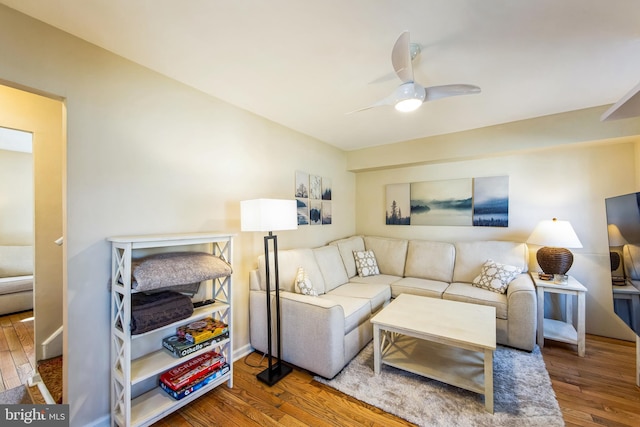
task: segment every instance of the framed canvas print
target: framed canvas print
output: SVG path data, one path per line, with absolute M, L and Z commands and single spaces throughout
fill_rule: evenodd
M 331 207 L 332 203 L 329 201 L 323 201 L 322 204 L 322 209 L 321 213 L 322 217 L 322 224 L 325 225 L 332 224 L 332 214 Z
M 321 199 L 322 183 L 321 185 L 322 177 L 314 175 L 309 175 L 309 199 L 319 200 Z
M 410 225 L 435 225 L 472 226 L 472 180 L 469 178 L 438 181 L 431 181 L 411 183 L 410 194 L 411 204 Z
M 410 225 L 410 183 L 405 183 L 403 184 L 392 184 L 386 185 L 386 216 L 385 221 L 386 225 Z
M 498 176 L 496 177 L 486 177 L 474 178 L 473 185 L 473 226 L 479 226 L 502 227 L 508 227 L 509 211 L 509 176 Z
M 310 199 L 309 202 L 309 223 L 312 225 L 322 225 L 322 201 L 318 200 L 314 200 Z
M 309 198 L 309 176 L 307 173 L 299 171 L 295 171 L 295 198 Z
M 322 180 L 322 200 L 332 200 L 332 190 L 331 179 L 329 178 L 323 177 Z
M 297 206 L 297 215 L 298 225 L 309 225 L 309 198 L 296 198 Z

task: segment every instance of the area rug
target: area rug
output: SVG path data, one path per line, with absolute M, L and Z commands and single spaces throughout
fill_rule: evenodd
M 316 376 L 315 380 L 381 409 L 420 426 L 503 426 L 507 427 L 518 426 L 564 426 L 564 421 L 541 354 L 538 347 L 531 353 L 499 346 L 494 354 L 494 415 L 485 411 L 484 396 L 384 365 L 380 375 L 375 375 L 373 369 L 373 346 L 370 342 L 332 381 Z
M 62 379 L 63 359 L 61 355 L 50 359 L 39 361 L 37 369 L 54 402 L 59 404 L 62 403 Z
M 0 392 L 0 404 L 31 404 L 32 402 L 26 387 L 23 385 L 7 390 Z

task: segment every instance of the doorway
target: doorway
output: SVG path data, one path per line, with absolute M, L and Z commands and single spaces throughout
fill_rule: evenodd
M 52 357 L 51 344 L 60 346 L 59 352 L 64 353 L 61 333 L 66 313 L 65 301 L 66 291 L 64 272 L 64 263 L 65 255 L 64 247 L 55 243 L 65 233 L 65 224 L 63 208 L 64 192 L 64 177 L 66 161 L 65 142 L 65 106 L 61 100 L 0 84 L 0 126 L 32 134 L 33 162 L 33 242 L 34 284 L 33 311 L 34 319 L 33 350 L 36 364 L 45 357 Z M 63 384 L 66 370 L 63 368 Z

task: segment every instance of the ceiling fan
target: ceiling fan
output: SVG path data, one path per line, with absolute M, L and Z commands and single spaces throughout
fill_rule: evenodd
M 396 110 L 403 112 L 409 112 L 417 109 L 425 102 L 431 101 L 452 96 L 472 94 L 478 93 L 482 90 L 477 86 L 466 84 L 454 84 L 426 87 L 426 88 L 414 81 L 412 60 L 419 52 L 419 46 L 415 44 L 410 44 L 410 36 L 408 31 L 404 31 L 398 38 L 393 48 L 391 58 L 393 67 L 396 74 L 400 79 L 402 83 L 391 95 L 369 106 L 350 112 L 352 113 L 361 111 L 380 106 L 393 105 Z

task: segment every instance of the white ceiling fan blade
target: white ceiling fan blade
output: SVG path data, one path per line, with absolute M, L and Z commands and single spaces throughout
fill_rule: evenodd
M 365 107 L 351 111 L 346 113 L 347 115 L 363 111 L 377 107 L 389 105 L 393 105 L 395 98 L 396 97 L 392 95 L 366 107 Z
M 447 97 L 480 93 L 482 91 L 478 86 L 466 84 L 452 84 L 448 85 L 434 86 L 425 88 L 426 90 L 426 97 L 425 102 L 431 101 Z
M 410 41 L 410 36 L 408 31 L 404 31 L 398 38 L 392 50 L 392 63 L 394 70 L 403 83 L 409 82 L 413 82 L 414 80 L 410 49 L 409 45 Z
M 411 82 L 404 83 L 398 87 L 387 97 L 369 106 L 352 111 L 346 114 L 350 114 L 376 107 L 390 105 L 396 106 L 396 109 L 399 109 L 398 104 L 402 101 L 414 100 L 418 105 L 426 101 L 426 89 L 417 83 Z M 403 111 L 410 111 L 418 107 L 414 107 L 413 109 Z

